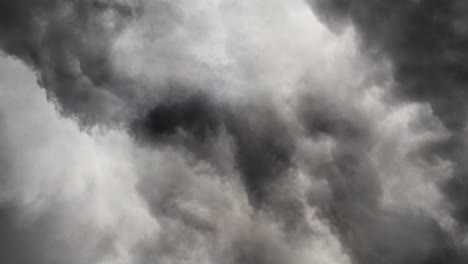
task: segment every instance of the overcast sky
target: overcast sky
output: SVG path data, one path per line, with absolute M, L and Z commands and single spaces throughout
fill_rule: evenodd
M 468 146 L 466 124 L 468 117 L 468 4 L 461 0 L 79 0 L 5 0 L 0 2 L 0 263 L 11 264 L 421 264 L 468 264 Z

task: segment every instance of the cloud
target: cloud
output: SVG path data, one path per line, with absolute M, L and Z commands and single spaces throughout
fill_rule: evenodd
M 466 205 L 462 197 L 466 190 L 463 179 L 465 178 L 464 160 L 465 144 L 463 139 L 467 116 L 465 103 L 466 95 L 464 90 L 466 61 L 463 49 L 467 37 L 463 18 L 466 11 L 466 5 L 461 1 L 393 1 L 389 2 L 371 1 L 328 1 L 312 0 L 308 1 L 319 18 L 333 29 L 340 30 L 350 24 L 356 29 L 361 46 L 361 50 L 371 58 L 391 62 L 393 80 L 392 92 L 399 100 L 429 104 L 432 112 L 449 131 L 450 135 L 440 137 L 436 140 L 428 142 L 420 149 L 419 156 L 434 164 L 439 164 L 441 159 L 453 163 L 452 172 L 448 171 L 443 174 L 450 175 L 440 186 L 450 204 L 448 207 L 460 225 L 466 225 Z M 442 262 L 451 262 L 446 259 Z
M 8 1 L 0 4 L 0 47 L 6 56 L 0 62 L 0 181 L 0 233 L 1 261 L 7 263 L 265 263 L 464 263 L 466 256 L 457 226 L 464 215 L 453 212 L 463 212 L 463 187 L 448 195 L 436 188 L 453 172 L 462 171 L 464 109 L 462 92 L 450 95 L 461 101 L 451 104 L 439 98 L 444 84 L 456 93 L 463 80 L 456 77 L 462 58 L 457 56 L 463 34 L 462 17 L 449 18 L 457 1 L 440 3 L 433 1 L 379 3 L 375 1 L 308 1 L 314 13 L 306 2 L 261 0 L 153 1 Z

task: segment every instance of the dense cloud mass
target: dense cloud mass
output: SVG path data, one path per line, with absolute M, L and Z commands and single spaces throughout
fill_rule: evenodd
M 464 49 L 468 39 L 468 5 L 461 0 L 290 0 L 36 0 L 6 0 L 0 2 L 0 214 L 0 263 L 33 263 L 156 263 L 277 264 L 283 263 L 364 264 L 460 264 L 468 262 L 468 184 L 466 160 L 468 145 L 466 140 L 468 65 Z
M 444 1 L 423 0 L 419 1 L 365 1 L 332 1 L 310 0 L 310 4 L 316 10 L 316 14 L 332 28 L 340 29 L 350 22 L 358 32 L 363 52 L 372 57 L 378 57 L 390 61 L 392 68 L 392 75 L 395 81 L 393 92 L 400 99 L 429 104 L 434 114 L 448 130 L 449 135 L 423 148 L 420 154 L 433 162 L 439 159 L 449 160 L 454 164 L 449 178 L 440 185 L 451 205 L 450 211 L 462 230 L 468 222 L 468 205 L 466 195 L 468 190 L 465 160 L 466 150 L 466 126 L 468 110 L 466 106 L 468 80 L 466 46 L 468 39 L 468 26 L 466 18 L 468 5 L 463 1 L 454 0 Z

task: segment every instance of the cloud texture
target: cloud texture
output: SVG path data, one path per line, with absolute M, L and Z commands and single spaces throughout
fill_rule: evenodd
M 0 128 L 0 263 L 171 263 L 262 264 L 288 263 L 361 264 L 389 263 L 417 264 L 459 264 L 468 262 L 466 229 L 467 217 L 465 162 L 466 80 L 464 47 L 468 34 L 463 1 L 293 0 L 261 0 L 245 1 L 223 0 L 79 0 L 5 1 L 0 4 Z

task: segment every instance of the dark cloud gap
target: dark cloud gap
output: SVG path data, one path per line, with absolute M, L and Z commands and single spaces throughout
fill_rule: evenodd
M 131 128 L 131 132 L 140 142 L 152 142 L 158 145 L 168 145 L 181 148 L 186 148 L 190 153 L 201 154 L 198 152 L 204 145 L 212 143 L 211 139 L 222 136 L 230 140 L 235 157 L 236 166 L 241 175 L 253 206 L 260 208 L 267 199 L 271 185 L 275 181 L 287 175 L 287 171 L 294 165 L 291 158 L 294 147 L 294 139 L 286 133 L 287 129 L 284 120 L 280 120 L 275 110 L 265 106 L 260 107 L 252 105 L 242 110 L 228 104 L 220 104 L 207 94 L 199 92 L 181 92 L 150 109 L 142 118 L 135 120 Z M 199 155 L 200 159 L 209 159 L 210 156 Z
M 293 165 L 291 158 L 294 142 L 290 135 L 288 135 L 284 126 L 275 114 L 273 109 L 264 110 L 262 109 L 248 109 L 248 113 L 236 112 L 229 112 L 225 122 L 226 130 L 231 137 L 234 144 L 237 167 L 243 176 L 247 190 L 254 205 L 260 206 L 269 193 L 269 184 L 274 183 L 277 179 L 288 176 L 288 171 Z
M 254 209 L 254 214 L 265 213 L 280 223 L 287 235 L 292 239 L 311 231 L 304 228 L 305 214 L 303 206 L 297 199 L 280 192 L 287 188 L 288 180 L 294 177 L 294 162 L 292 158 L 295 142 L 291 135 L 286 121 L 281 119 L 272 105 L 264 104 L 259 105 L 255 104 L 239 107 L 227 104 L 220 104 L 206 93 L 176 93 L 175 99 L 170 99 L 149 110 L 147 114 L 133 124 L 131 133 L 144 144 L 151 142 L 159 146 L 167 146 L 186 150 L 191 155 L 195 154 L 195 159 L 200 159 L 213 165 L 213 157 L 216 153 L 199 153 L 202 148 L 213 144 L 213 138 L 222 137 L 230 142 L 230 147 L 234 155 L 234 165 L 241 178 L 249 203 Z M 179 208 L 176 198 L 182 193 L 191 193 L 184 188 L 185 184 L 177 181 L 163 193 L 154 192 L 150 180 L 142 183 L 139 187 L 141 192 L 147 201 L 154 215 L 163 215 L 173 221 L 177 221 L 197 233 L 201 233 L 216 242 L 219 227 Z M 223 257 L 222 263 L 282 263 L 288 259 L 284 249 L 275 241 L 253 232 L 234 240 L 232 247 Z M 166 177 L 178 178 L 170 173 Z
M 174 135 L 178 135 L 182 134 L 193 137 L 197 141 L 205 141 L 209 137 L 216 135 L 221 128 L 221 118 L 218 108 L 209 96 L 201 92 L 192 93 L 185 91 L 169 97 L 162 102 L 151 108 L 141 117 L 134 120 L 131 129 L 135 135 L 144 141 L 146 140 L 163 141 Z

